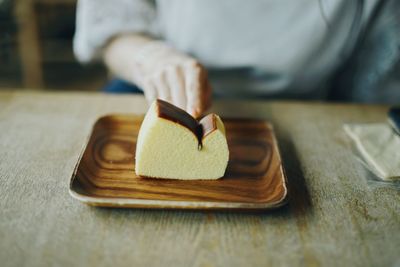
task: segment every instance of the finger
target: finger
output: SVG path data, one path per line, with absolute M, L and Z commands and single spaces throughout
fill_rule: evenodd
M 167 73 L 163 72 L 154 78 L 154 83 L 157 91 L 158 97 L 162 100 L 169 102 L 171 102 L 171 98 L 170 89 L 167 82 L 166 78 L 166 74 Z
M 148 79 L 144 81 L 143 85 L 143 89 L 145 97 L 148 102 L 148 103 L 152 103 L 153 101 L 157 99 L 157 93 L 156 88 L 152 80 L 150 79 Z
M 168 86 L 170 89 L 172 103 L 178 107 L 185 110 L 186 108 L 186 95 L 185 88 L 184 73 L 182 69 L 181 68 L 173 67 L 175 68 L 170 68 L 167 72 L 167 80 Z
M 187 101 L 186 109 L 190 114 L 196 118 L 202 115 L 205 110 L 204 107 L 205 95 L 207 88 L 205 72 L 200 65 L 197 63 L 185 69 L 185 73 L 186 83 L 185 85 Z
M 208 78 L 208 76 L 206 73 L 205 80 L 206 80 L 205 83 L 206 83 L 205 90 L 203 96 L 202 104 L 203 106 L 203 111 L 205 111 L 211 107 L 212 101 L 212 88 Z

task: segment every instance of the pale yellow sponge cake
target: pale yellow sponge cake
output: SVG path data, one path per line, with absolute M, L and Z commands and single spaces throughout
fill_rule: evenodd
M 152 103 L 145 117 L 140 129 L 137 141 L 135 164 L 135 171 L 137 175 L 145 177 L 190 180 L 202 179 L 207 180 L 217 179 L 223 177 L 228 163 L 229 154 L 224 125 L 220 117 L 215 114 L 210 114 L 206 116 L 198 122 L 189 114 L 175 106 L 167 102 L 161 100 L 157 100 Z

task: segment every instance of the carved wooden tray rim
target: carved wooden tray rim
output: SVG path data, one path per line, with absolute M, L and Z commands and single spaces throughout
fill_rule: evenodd
M 184 200 L 169 200 L 151 199 L 119 197 L 104 197 L 88 194 L 81 186 L 77 184 L 78 176 L 78 170 L 82 162 L 82 159 L 88 147 L 90 141 L 93 137 L 96 125 L 103 120 L 115 117 L 133 117 L 142 119 L 144 115 L 126 114 L 110 114 L 102 116 L 96 120 L 88 137 L 78 159 L 71 177 L 69 188 L 69 194 L 74 198 L 88 205 L 101 207 L 124 208 L 136 208 L 159 209 L 178 209 L 201 210 L 215 209 L 216 210 L 261 210 L 272 209 L 280 207 L 287 203 L 287 181 L 276 139 L 272 125 L 268 122 L 264 120 L 240 118 L 225 118 L 224 121 L 261 122 L 266 125 L 271 133 L 272 144 L 276 150 L 278 159 L 280 160 L 279 170 L 281 174 L 282 184 L 281 183 L 282 195 L 278 200 L 271 202 L 255 202 L 221 201 Z M 160 179 L 152 179 L 162 183 L 166 180 Z

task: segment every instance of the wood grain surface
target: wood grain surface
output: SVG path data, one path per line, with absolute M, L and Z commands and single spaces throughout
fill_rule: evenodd
M 233 213 L 94 208 L 84 205 L 69 196 L 68 190 L 71 174 L 96 120 L 101 116 L 112 113 L 128 113 L 143 114 L 148 107 L 143 97 L 130 95 L 107 95 L 91 93 L 41 93 L 8 91 L 0 93 L 0 266 L 6 266 L 242 266 L 400 266 L 400 193 L 396 189 L 367 180 L 368 174 L 353 155 L 342 127 L 343 123 L 386 122 L 387 106 L 332 104 L 309 102 L 215 101 L 212 111 L 225 117 L 265 119 L 273 124 L 288 180 L 289 204 L 272 212 L 260 213 Z
M 162 179 L 141 178 L 136 175 L 134 169 L 134 161 L 137 137 L 143 118 L 142 116 L 114 114 L 100 118 L 95 124 L 87 146 L 74 172 L 70 188 L 72 196 L 88 204 L 98 206 L 123 207 L 164 208 L 200 209 L 263 209 L 279 207 L 283 204 L 287 193 L 286 184 L 286 179 L 283 172 L 281 159 L 272 127 L 263 120 L 224 119 L 230 155 L 228 166 L 224 178 L 216 180 L 195 180 L 189 181 Z

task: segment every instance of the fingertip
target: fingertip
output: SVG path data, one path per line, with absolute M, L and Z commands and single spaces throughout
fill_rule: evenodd
M 170 68 L 167 72 L 167 82 L 169 87 L 171 91 L 171 99 L 173 104 L 178 107 L 184 110 L 186 110 L 187 106 L 184 75 L 183 74 L 182 70 L 179 68 Z
M 144 95 L 148 103 L 150 104 L 157 99 L 157 92 L 154 85 L 151 81 L 146 81 L 143 88 L 142 88 L 144 92 Z
M 202 109 L 198 108 L 192 108 L 191 110 L 190 108 L 189 115 L 190 113 L 193 117 L 197 119 L 198 118 L 202 115 L 203 111 Z

